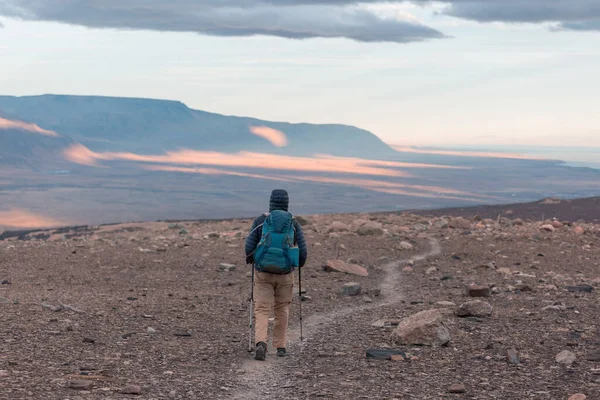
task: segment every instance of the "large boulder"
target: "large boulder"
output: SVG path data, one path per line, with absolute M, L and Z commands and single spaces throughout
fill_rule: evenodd
M 363 236 L 372 235 L 382 235 L 384 232 L 382 225 L 376 222 L 370 221 L 363 225 L 358 228 L 357 232 L 358 234 Z
M 446 312 L 442 310 L 433 309 L 420 312 L 402 320 L 397 327 L 392 333 L 390 338 L 395 344 L 406 345 L 443 346 L 448 344 L 451 338 L 448 329 L 444 326 L 443 321 Z

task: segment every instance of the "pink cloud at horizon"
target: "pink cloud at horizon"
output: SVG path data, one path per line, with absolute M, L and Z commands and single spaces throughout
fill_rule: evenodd
M 473 151 L 445 150 L 424 149 L 407 146 L 390 145 L 393 149 L 399 152 L 420 154 L 443 155 L 465 157 L 492 158 L 512 159 L 533 160 L 544 160 L 544 158 L 540 157 L 514 153 L 491 152 Z
M 51 228 L 65 226 L 69 225 L 69 223 L 65 221 L 61 221 L 40 215 L 27 211 L 19 209 L 11 209 L 7 211 L 0 211 L 0 227 L 7 229 L 24 229 Z
M 284 147 L 288 145 L 288 140 L 286 135 L 282 132 L 278 130 L 264 126 L 252 126 L 249 131 L 254 134 L 267 140 L 276 147 Z
M 99 167 L 98 161 L 129 161 L 149 163 L 192 165 L 204 165 L 289 171 L 324 172 L 382 176 L 395 177 L 412 177 L 410 173 L 380 167 L 378 161 L 374 160 L 324 157 L 318 158 L 286 156 L 262 153 L 242 152 L 232 154 L 208 151 L 187 150 L 169 151 L 162 155 L 146 155 L 124 152 L 109 152 L 103 153 L 95 152 L 80 144 L 75 144 L 66 149 L 63 154 L 67 160 L 83 165 Z
M 246 177 L 257 179 L 273 180 L 284 182 L 297 182 L 328 183 L 355 187 L 376 192 L 400 195 L 404 195 L 413 197 L 436 198 L 443 197 L 447 199 L 464 200 L 475 202 L 479 202 L 483 199 L 492 197 L 453 189 L 436 186 L 415 185 L 393 182 L 363 179 L 330 178 L 315 176 L 288 176 L 252 174 L 217 169 L 215 168 L 192 168 L 157 165 L 142 166 L 143 169 L 154 171 L 160 171 L 190 173 L 208 175 L 224 175 Z
M 40 127 L 36 124 L 23 122 L 22 121 L 3 119 L 5 118 L 0 117 L 0 129 L 17 129 L 24 130 L 30 132 L 52 137 L 60 137 L 56 132 L 44 129 Z

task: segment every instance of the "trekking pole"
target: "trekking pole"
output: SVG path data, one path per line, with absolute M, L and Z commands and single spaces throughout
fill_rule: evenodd
M 250 320 L 249 325 L 249 337 L 248 352 L 252 352 L 254 347 L 253 340 L 253 306 L 254 298 L 253 300 L 254 282 L 254 276 L 255 270 L 253 264 L 252 266 L 252 270 L 251 291 L 249 313 L 250 314 L 249 319 Z
M 298 268 L 299 286 L 299 299 L 300 303 L 299 307 L 300 325 L 300 337 L 301 343 L 303 340 L 303 328 L 302 307 L 302 295 L 301 276 L 301 272 L 302 268 Z

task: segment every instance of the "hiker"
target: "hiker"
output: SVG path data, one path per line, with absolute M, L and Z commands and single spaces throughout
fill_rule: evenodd
M 255 219 L 245 245 L 246 262 L 253 265 L 255 275 L 253 291 L 254 299 L 255 329 L 255 359 L 264 361 L 267 352 L 268 330 L 268 325 L 272 307 L 274 307 L 273 347 L 277 348 L 277 356 L 282 357 L 286 356 L 286 341 L 288 325 L 289 311 L 293 295 L 294 280 L 293 273 L 295 267 L 301 268 L 305 265 L 307 257 L 307 248 L 301 226 L 288 211 L 289 199 L 287 191 L 279 189 L 272 191 L 270 199 L 269 213 L 264 214 Z

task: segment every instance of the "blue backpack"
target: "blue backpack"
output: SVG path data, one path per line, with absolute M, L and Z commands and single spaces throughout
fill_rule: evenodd
M 254 255 L 255 264 L 258 271 L 279 274 L 283 274 L 292 272 L 294 268 L 299 266 L 299 250 L 295 243 L 295 227 L 293 217 L 289 212 L 278 210 L 274 210 L 266 215 L 262 228 L 262 234 Z

